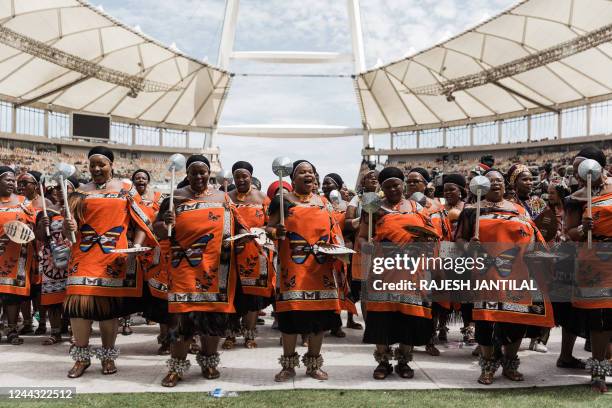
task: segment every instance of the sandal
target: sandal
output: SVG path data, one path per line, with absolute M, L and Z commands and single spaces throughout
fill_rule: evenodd
M 522 373 L 521 374 L 518 370 L 512 369 L 505 369 L 502 371 L 502 375 L 512 381 L 524 381 L 524 377 Z
M 230 350 L 234 348 L 236 340 L 236 338 L 234 337 L 227 337 L 223 343 L 222 345 L 222 349 L 226 350 Z
M 58 343 L 62 342 L 62 338 L 60 333 L 52 333 L 49 337 L 42 342 L 42 345 L 48 346 L 50 345 L 54 345 Z
M 502 364 L 503 366 L 502 375 L 512 381 L 524 381 L 524 375 L 517 370 L 520 364 L 520 359 L 516 356 L 512 357 L 514 358 L 508 359 L 504 358 Z
M 609 391 L 608 390 L 605 379 L 597 378 L 592 378 L 590 383 L 591 389 L 592 390 L 599 393 L 606 393 Z
M 170 345 L 166 343 L 161 343 L 161 344 L 157 351 L 157 355 L 169 355 L 170 353 Z
M 407 379 L 413 378 L 414 376 L 414 370 L 406 363 L 396 364 L 395 369 L 396 373 L 402 378 Z
M 320 369 L 307 370 L 305 374 L 316 380 L 318 380 L 323 381 L 328 380 L 328 374 L 324 371 L 319 368 Z
M 448 340 L 448 333 L 449 329 L 447 327 L 443 327 L 439 329 L 438 338 L 439 341 L 443 343 L 446 343 Z
M 481 374 L 478 379 L 478 383 L 485 385 L 490 385 L 493 383 L 494 373 L 495 372 L 486 371 L 482 371 Z
M 353 321 L 347 321 L 347 328 L 357 330 L 362 330 L 363 328 L 363 327 L 360 323 Z
M 76 361 L 73 366 L 69 371 L 67 375 L 69 379 L 70 378 L 78 378 L 82 376 L 87 368 L 91 365 L 91 364 L 90 360 L 86 360 L 84 361 Z
M 338 328 L 331 330 L 330 334 L 335 337 L 339 338 L 343 338 L 346 337 L 346 333 L 343 331 L 341 327 L 338 327 Z
M 209 379 L 216 379 L 220 377 L 220 373 L 216 368 L 212 367 L 202 368 L 202 374 L 204 378 Z
M 117 369 L 114 360 L 103 360 L 101 361 L 102 367 L 102 374 L 105 375 L 111 375 L 117 373 Z
M 165 387 L 172 387 L 176 386 L 179 381 L 183 379 L 184 374 L 189 371 L 191 365 L 189 360 L 176 358 L 173 357 L 166 361 L 169 371 L 166 375 L 162 380 L 161 385 Z
M 321 368 L 323 364 L 323 358 L 320 354 L 315 356 L 308 354 L 304 354 L 302 358 L 302 362 L 306 368 L 306 374 L 312 378 L 318 380 L 328 380 L 328 374 L 324 371 Z
M 274 378 L 275 382 L 285 382 L 295 377 L 296 373 L 294 368 L 283 368 L 280 372 L 276 374 Z
M 47 333 L 47 329 L 46 325 L 43 326 L 41 325 L 40 324 L 34 333 L 34 335 L 39 336 L 45 335 Z
M 7 342 L 12 345 L 21 345 L 25 342 L 24 341 L 19 335 L 17 331 L 13 331 L 7 334 Z
M 244 347 L 248 349 L 250 349 L 257 348 L 257 344 L 255 340 L 251 339 L 247 339 L 246 341 L 245 339 Z
M 373 373 L 373 378 L 377 380 L 384 380 L 387 376 L 393 372 L 393 367 L 388 361 L 386 362 L 381 362 L 376 368 Z
M 440 351 L 436 348 L 434 344 L 428 344 L 425 349 L 427 353 L 431 355 L 432 356 L 440 356 Z
M 566 369 L 581 369 L 581 370 L 586 368 L 586 363 L 582 360 L 579 359 L 572 356 L 572 360 L 568 362 L 564 361 L 563 361 L 559 358 L 556 363 L 556 367 Z
M 164 387 L 175 387 L 180 380 L 182 380 L 182 376 L 180 374 L 170 371 L 172 372 L 168 372 L 166 376 L 162 379 L 161 384 Z
M 196 354 L 200 352 L 201 350 L 201 348 L 199 344 L 195 342 L 192 342 L 189 347 L 189 349 L 188 353 L 191 354 Z

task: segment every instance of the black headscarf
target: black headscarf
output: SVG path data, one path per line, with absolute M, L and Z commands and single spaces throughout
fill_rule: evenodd
M 331 178 L 337 186 L 338 188 L 342 188 L 342 187 L 344 183 L 340 175 L 339 175 L 335 173 L 329 173 L 323 178 Z
M 580 151 L 575 157 L 583 157 L 587 159 L 591 159 L 597 161 L 604 169 L 607 161 L 605 155 L 603 151 L 593 146 L 587 146 Z
M 313 170 L 316 174 L 316 169 L 314 165 L 310 162 L 306 160 L 302 159 L 294 161 L 293 166 L 293 167 L 290 178 L 293 180 L 295 172 L 298 166 L 303 163 L 307 163 L 310 164 L 313 169 Z
M 15 174 L 15 170 L 12 168 L 8 166 L 0 166 L 0 177 L 1 177 L 6 173 L 12 173 L 14 176 Z
M 403 172 L 399 168 L 393 167 L 386 167 L 380 172 L 378 176 L 378 180 L 381 185 L 388 179 L 393 178 L 397 178 L 401 180 L 402 181 L 406 180 L 405 179 Z
M 237 161 L 232 167 L 232 175 L 236 170 L 241 169 L 248 171 L 252 176 L 253 172 L 253 166 L 249 163 L 245 161 Z
M 80 184 L 76 176 L 73 175 L 69 177 L 68 176 L 67 180 L 73 187 L 76 191 L 77 188 L 79 188 Z
M 147 178 L 149 182 L 151 181 L 151 177 L 148 171 L 144 169 L 138 169 L 132 174 L 131 179 L 133 182 L 137 173 L 142 173 L 146 174 Z
M 427 184 L 428 183 L 431 181 L 431 178 L 428 171 L 426 169 L 419 167 L 417 167 L 410 170 L 409 173 L 415 172 L 421 174 Z
M 465 177 L 461 174 L 457 173 L 452 173 L 448 174 L 444 174 L 442 179 L 444 184 L 448 183 L 452 183 L 464 188 L 466 187 L 466 181 Z
M 95 146 L 90 150 L 88 154 L 88 158 L 90 158 L 94 155 L 101 155 L 105 157 L 112 163 L 114 162 L 114 155 L 112 151 L 104 146 Z
M 196 162 L 203 162 L 208 168 L 210 171 L 210 163 L 208 159 L 203 155 L 198 154 L 194 154 L 189 157 L 186 163 L 186 168 L 188 169 L 190 165 Z

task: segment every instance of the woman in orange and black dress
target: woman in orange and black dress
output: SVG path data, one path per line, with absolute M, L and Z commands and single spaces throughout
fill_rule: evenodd
M 560 324 L 576 335 L 590 336 L 592 357 L 585 363 L 591 372 L 591 387 L 597 392 L 607 392 L 606 377 L 612 375 L 611 353 L 612 345 L 612 274 L 609 262 L 609 255 L 612 244 L 612 178 L 606 174 L 606 157 L 602 151 L 594 147 L 588 147 L 581 150 L 573 160 L 574 175 L 578 176 L 578 167 L 585 159 L 596 160 L 604 169 L 599 178 L 592 180 L 592 217 L 588 217 L 586 187 L 581 188 L 567 198 L 565 204 L 565 226 L 567 235 L 572 241 L 581 243 L 578 248 L 574 295 L 571 308 L 566 311 L 565 321 Z M 592 231 L 592 249 L 588 249 L 586 243 L 589 229 Z M 581 180 L 585 185 L 587 180 Z
M 235 207 L 225 192 L 210 188 L 208 183 L 210 175 L 210 164 L 208 159 L 201 155 L 193 155 L 186 161 L 188 185 L 175 191 L 174 211 L 169 211 L 169 199 L 163 201 L 154 230 L 161 241 L 169 239 L 171 249 L 168 282 L 169 333 L 171 357 L 167 362 L 168 372 L 162 381 L 162 386 L 173 387 L 180 381 L 190 365 L 187 355 L 193 335 L 200 335 L 201 349 L 195 357 L 205 379 L 215 379 L 221 375 L 217 368 L 220 361 L 217 350 L 220 338 L 229 330 L 236 330 L 232 316 L 236 311 L 234 301 L 239 284 L 233 247 L 242 243 L 226 241 L 232 236 L 244 231 Z M 171 236 L 168 236 L 168 226 L 172 226 Z
M 284 197 L 285 215 L 285 225 L 280 224 L 280 202 L 277 197 L 271 203 L 268 231 L 273 239 L 279 239 L 280 272 L 277 278 L 279 282 L 279 292 L 276 299 L 276 310 L 279 328 L 282 333 L 283 354 L 280 359 L 282 369 L 275 377 L 275 381 L 280 382 L 288 381 L 295 376 L 295 367 L 299 366 L 299 355 L 295 352 L 298 334 L 309 335 L 308 352 L 302 358 L 308 376 L 320 380 L 325 380 L 329 377 L 321 368 L 323 364 L 321 349 L 324 332 L 338 328 L 341 324 L 339 313 L 345 306 L 341 298 L 339 288 L 345 283 L 342 269 L 338 269 L 336 258 L 314 251 L 317 244 L 343 244 L 339 227 L 335 221 L 332 208 L 327 200 L 315 193 L 315 170 L 312 164 L 304 160 L 294 162 L 291 177 L 294 190 Z
M 526 279 L 530 276 L 524 256 L 529 247 L 538 243 L 543 243 L 543 238 L 524 207 L 504 199 L 505 192 L 503 175 L 498 171 L 492 169 L 484 173 L 492 185 L 483 199 L 480 220 L 479 237 L 475 236 L 476 213 L 475 208 L 466 206 L 460 217 L 457 234 L 457 241 L 464 244 L 469 242 L 468 249 L 470 253 L 481 254 L 483 250 L 492 263 L 486 265 L 483 271 L 478 272 L 481 280 L 512 279 L 518 281 Z M 474 305 L 472 316 L 476 324 L 476 339 L 481 348 L 480 357 L 481 374 L 477 382 L 486 385 L 491 385 L 498 367 L 503 365 L 503 375 L 512 381 L 523 381 L 523 376 L 518 370 L 520 362 L 517 353 L 522 340 L 529 327 L 552 327 L 554 323 L 552 308 L 548 300 L 536 305 L 529 291 L 505 291 L 488 294 L 480 292 L 480 298 Z M 494 354 L 494 345 L 500 343 L 503 348 L 503 357 Z M 481 247 L 480 243 L 486 244 L 486 248 Z
M 32 276 L 30 299 L 22 303 L 20 308 L 23 318 L 23 325 L 20 331 L 22 335 L 28 334 L 41 335 L 46 334 L 47 330 L 46 324 L 47 320 L 47 312 L 46 307 L 41 306 L 41 281 L 42 277 L 39 273 L 39 263 L 38 252 L 40 248 L 39 242 L 34 242 L 33 244 L 35 251 L 32 267 L 31 278 Z M 46 200 L 46 205 L 50 206 L 51 202 L 44 197 L 40 195 L 40 183 L 43 182 L 41 173 L 37 171 L 31 171 L 21 174 L 17 178 L 17 193 L 25 197 L 25 205 L 31 205 L 34 212 L 34 217 L 43 210 L 43 200 Z M 38 312 L 39 316 L 38 327 L 34 332 L 33 328 L 33 319 L 32 317 L 34 312 Z
M 66 284 L 68 273 L 68 266 L 70 259 L 70 253 L 71 243 L 64 233 L 64 213 L 62 200 L 56 204 L 52 204 L 47 207 L 47 218 L 42 211 L 38 211 L 37 218 L 38 258 L 38 270 L 41 281 L 41 297 L 40 304 L 48 313 L 51 326 L 51 335 L 43 341 L 42 345 L 53 345 L 62 341 L 63 320 L 62 315 L 63 303 L 66 297 Z M 73 193 L 80 185 L 75 176 L 71 176 L 66 181 L 68 195 Z M 48 227 L 51 236 L 45 235 Z
M 428 345 L 433 328 L 431 303 L 422 298 L 416 290 L 406 294 L 397 294 L 382 290 L 373 290 L 372 281 L 376 275 L 369 272 L 366 295 L 366 326 L 363 339 L 364 343 L 377 345 L 373 356 L 378 364 L 373 373 L 374 379 L 383 380 L 394 370 L 390 362 L 394 357 L 398 363 L 394 369 L 401 378 L 411 378 L 415 375 L 409 363 L 412 359 L 413 346 Z M 399 168 L 387 167 L 380 172 L 378 180 L 385 197 L 381 209 L 374 215 L 372 228 L 374 243 L 401 246 L 415 242 L 438 242 L 439 236 L 426 211 L 418 203 L 404 198 L 404 174 Z M 367 243 L 369 218 L 363 217 L 360 227 L 360 233 L 362 256 L 373 257 L 373 245 Z M 401 275 L 403 279 L 412 279 L 407 271 L 408 276 Z M 394 353 L 391 347 L 395 344 L 399 344 Z M 411 276 L 421 276 L 417 274 Z
M 1 226 L 10 221 L 19 221 L 31 227 L 34 222 L 34 212 L 31 205 L 25 205 L 25 197 L 16 195 L 16 179 L 14 170 L 6 166 L 0 166 L 0 297 L 8 322 L 7 340 L 10 344 L 19 345 L 23 343 L 23 339 L 19 337 L 17 330 L 17 322 L 20 306 L 25 301 L 29 301 L 31 282 L 31 269 L 33 261 L 33 243 L 21 244 L 11 241 Z
M 353 233 L 355 236 L 353 249 L 357 252 L 352 255 L 350 269 L 350 286 L 351 298 L 355 303 L 360 301 L 362 316 L 365 322 L 365 299 L 362 295 L 362 288 L 364 276 L 362 269 L 362 264 L 360 250 L 360 241 L 358 235 L 362 214 L 362 194 L 370 192 L 376 192 L 379 186 L 378 181 L 378 170 L 371 169 L 362 176 L 359 194 L 354 196 L 347 205 L 344 230 Z M 347 327 L 359 330 L 363 329 L 360 323 L 348 320 Z
M 166 355 L 170 353 L 168 338 L 167 275 L 167 271 L 170 246 L 168 240 L 158 240 L 159 246 L 141 256 L 141 262 L 146 283 L 143 288 L 144 317 L 149 321 L 157 322 L 160 326 L 160 333 L 156 339 L 160 345 L 157 354 Z M 161 203 L 164 197 L 161 192 L 157 191 L 152 192 L 148 187 L 152 177 L 146 169 L 137 169 L 132 175 L 131 179 L 141 199 L 140 206 L 149 219 L 154 221 L 159 213 Z M 124 334 L 129 327 L 129 319 L 124 319 Z
M 66 289 L 67 296 L 64 305 L 64 313 L 70 317 L 74 340 L 70 353 L 75 363 L 67 375 L 71 378 L 79 378 L 90 365 L 91 357 L 95 355 L 101 360 L 103 374 L 108 375 L 118 372 L 115 364 L 119 351 L 115 344 L 118 328 L 118 318 L 134 312 L 140 307 L 140 300 L 144 281 L 139 263 L 133 254 L 114 253 L 114 249 L 128 249 L 128 230 L 133 230 L 133 247 L 139 247 L 147 240 L 156 243 L 150 228 L 151 223 L 139 206 L 140 198 L 131 182 L 113 179 L 114 154 L 109 149 L 99 146 L 91 149 L 88 155 L 92 181 L 79 187 L 70 197 L 70 207 L 74 218 L 64 220 L 65 236 L 75 232 L 76 241 L 72 246 Z M 102 339 L 102 347 L 92 351 L 89 345 L 92 321 L 98 321 Z
M 334 217 L 341 230 L 345 228 L 345 222 L 348 204 L 342 197 L 343 193 L 341 191 L 345 186 L 341 176 L 335 173 L 328 173 L 323 179 L 321 188 L 326 199 L 332 204 Z M 358 329 L 363 329 L 360 325 L 354 321 L 354 315 L 351 311 L 347 311 L 347 328 Z M 344 244 L 349 248 L 353 248 L 353 234 L 349 231 L 346 235 L 343 230 L 343 236 Z M 342 338 L 346 337 L 346 333 L 340 327 L 331 331 L 330 334 L 335 337 Z M 339 200 L 336 202 L 331 200 L 330 195 L 332 191 L 337 191 L 339 195 Z M 347 271 L 346 275 L 350 277 L 350 262 L 347 266 Z
M 242 246 L 236 248 L 236 263 L 242 289 L 242 295 L 238 296 L 236 302 L 237 312 L 242 315 L 242 324 L 241 331 L 244 337 L 246 348 L 256 348 L 256 327 L 258 312 L 271 304 L 275 292 L 276 278 L 273 262 L 274 249 L 259 246 L 254 240 L 249 240 Z M 268 219 L 268 207 L 270 201 L 266 195 L 257 189 L 253 188 L 252 179 L 253 167 L 249 162 L 239 161 L 232 166 L 233 177 L 236 188 L 228 193 L 231 200 L 235 203 L 237 212 L 245 224 L 243 227 L 264 229 Z M 236 337 L 227 337 L 223 345 L 224 349 L 232 348 Z

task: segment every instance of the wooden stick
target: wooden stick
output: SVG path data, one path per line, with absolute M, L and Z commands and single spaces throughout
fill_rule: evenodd
M 40 192 L 42 200 L 42 202 L 43 214 L 46 219 L 48 217 L 46 204 L 46 200 L 44 194 L 44 190 L 42 180 L 39 184 Z M 46 225 L 45 230 L 47 236 L 50 236 L 50 230 L 48 226 L 47 227 Z
M 587 176 L 587 215 L 590 220 L 592 217 L 592 175 L 589 173 Z M 590 228 L 587 232 L 587 245 L 588 249 L 592 249 L 592 231 Z
M 65 182 L 63 175 L 60 175 L 60 180 L 64 202 L 66 218 L 68 220 L 73 220 L 70 210 L 68 201 L 66 180 Z M 76 239 L 75 233 L 74 231 L 70 231 L 70 239 L 73 244 L 77 242 Z
M 173 212 L 174 210 L 174 204 L 173 199 L 174 201 L 175 177 L 175 166 L 172 166 L 171 179 L 171 190 L 170 194 L 169 211 Z M 168 225 L 168 237 L 172 237 L 172 225 Z
M 477 199 L 476 214 L 475 233 L 474 237 L 479 240 L 479 229 L 480 223 L 481 203 L 481 191 L 479 188 L 477 191 Z
M 280 205 L 280 224 L 283 225 L 285 224 L 284 203 L 284 196 L 283 179 L 282 175 L 279 175 L 279 179 Z

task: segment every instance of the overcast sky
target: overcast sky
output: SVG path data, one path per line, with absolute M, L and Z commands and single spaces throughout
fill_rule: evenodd
M 236 76 L 233 81 L 220 121 L 222 125 L 243 124 L 312 124 L 360 127 L 360 118 L 351 78 L 257 77 Z M 446 39 L 508 8 L 516 0 L 360 0 L 367 69 L 380 62 L 386 63 L 405 57 Z M 241 0 L 234 50 L 243 51 L 267 51 L 271 50 L 351 52 L 350 33 L 345 0 Z M 92 0 L 94 5 L 102 5 L 106 12 L 131 26 L 139 26 L 142 32 L 168 45 L 175 44 L 183 53 L 216 65 L 225 4 L 225 0 Z M 304 158 L 313 161 L 321 175 L 331 172 L 339 172 L 349 186 L 353 188 L 360 160 L 361 137 L 287 140 L 254 138 L 220 137 L 214 141 L 221 149 L 221 163 L 228 168 L 237 160 L 248 160 L 254 165 L 255 173 L 266 184 L 272 181 L 271 163 L 275 156 L 285 155 L 293 159 Z M 287 65 L 279 66 L 249 62 L 233 62 L 229 71 L 237 73 L 352 74 L 352 65 Z M 388 137 L 380 136 L 374 140 L 376 146 L 388 146 Z

